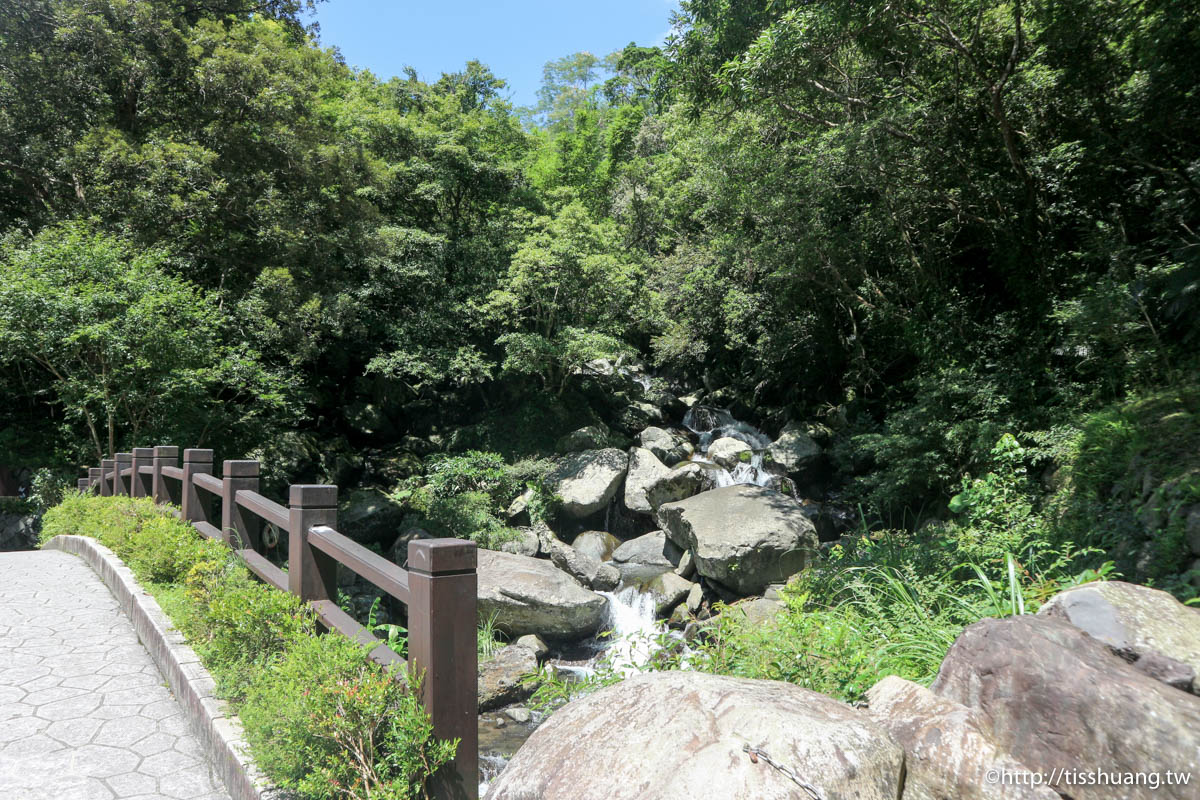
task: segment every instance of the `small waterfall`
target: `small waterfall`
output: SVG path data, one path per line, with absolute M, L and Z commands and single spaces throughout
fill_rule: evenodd
M 734 438 L 748 445 L 752 451 L 750 461 L 737 464 L 730 470 L 718 467 L 714 472 L 716 487 L 721 488 L 734 485 L 750 485 L 765 486 L 769 484 L 773 476 L 764 466 L 764 453 L 772 442 L 770 438 L 752 425 L 734 419 L 727 410 L 694 405 L 684 416 L 683 425 L 698 436 L 699 442 L 693 461 L 710 464 L 715 463 L 706 455 L 713 441 L 722 438 Z
M 608 640 L 610 644 L 604 651 L 605 656 L 613 668 L 627 674 L 637 672 L 639 667 L 644 665 L 658 648 L 656 642 L 658 636 L 665 628 L 655 620 L 655 600 L 652 594 L 640 592 L 637 587 L 628 587 L 615 592 L 600 592 L 608 601 L 608 626 L 612 633 Z
M 489 789 L 491 784 L 504 770 L 508 763 L 509 759 L 501 755 L 489 753 L 479 755 L 479 778 L 478 797 L 483 798 Z

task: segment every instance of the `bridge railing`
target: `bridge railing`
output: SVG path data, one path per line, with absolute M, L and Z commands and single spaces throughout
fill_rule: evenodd
M 155 502 L 179 507 L 178 516 L 207 538 L 223 541 L 238 553 L 258 579 L 309 602 L 321 624 L 369 647 L 368 657 L 380 665 L 401 667 L 396 674 L 407 675 L 409 665 L 421 678 L 420 694 L 437 738 L 461 740 L 454 762 L 435 774 L 431 791 L 438 799 L 476 800 L 478 789 L 477 739 L 476 544 L 459 538 L 410 541 L 406 569 L 358 544 L 336 530 L 338 487 L 330 485 L 290 485 L 287 506 L 259 494 L 260 463 L 253 460 L 225 460 L 219 478 L 215 475 L 212 449 L 185 449 L 180 467 L 178 446 L 140 447 L 104 460 L 77 483 L 80 491 L 95 491 L 104 496 L 152 497 Z M 337 564 L 342 565 L 408 606 L 408 663 L 337 605 Z M 288 559 L 286 572 L 264 557 L 263 523 L 288 532 Z

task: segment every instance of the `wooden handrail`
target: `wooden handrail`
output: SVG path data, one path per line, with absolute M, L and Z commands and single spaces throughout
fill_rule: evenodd
M 407 571 L 392 562 L 373 552 L 333 529 L 326 526 L 315 526 L 309 532 L 309 542 L 316 548 L 348 567 L 356 573 L 402 602 L 408 604 L 410 597 L 408 575 Z
M 191 523 L 195 529 L 208 539 L 225 540 L 219 529 L 207 522 L 201 521 L 195 521 Z
M 270 500 L 257 492 L 243 489 L 236 492 L 235 503 L 253 513 L 268 523 L 286 529 L 289 525 L 289 512 L 287 508 L 280 504 Z
M 456 539 L 410 541 L 407 570 L 337 532 L 337 486 L 292 485 L 287 506 L 258 493 L 260 467 L 258 461 L 224 461 L 221 479 L 215 476 L 212 450 L 184 449 L 181 469 L 178 447 L 137 448 L 105 460 L 79 482 L 81 490 L 94 490 L 103 495 L 151 496 L 204 537 L 228 543 L 254 575 L 271 586 L 296 594 L 313 608 L 319 623 L 368 647 L 369 660 L 392 669 L 396 679 L 407 682 L 409 666 L 421 677 L 420 696 L 438 738 L 461 741 L 454 760 L 435 775 L 430 786 L 435 800 L 477 800 L 476 595 L 476 544 Z M 408 606 L 410 661 L 406 661 L 338 606 L 337 565 L 341 564 Z M 265 557 L 259 534 L 262 521 L 288 531 L 288 560 L 286 572 Z M 220 520 L 214 516 L 214 499 L 220 499 Z
M 220 496 L 222 491 L 222 485 L 221 480 L 209 474 L 199 473 L 193 476 L 193 482 L 196 487 L 203 489 L 212 494 Z
M 287 591 L 287 577 L 283 570 L 273 564 L 260 554 L 249 548 L 236 551 L 243 559 L 250 570 L 262 580 L 280 590 Z

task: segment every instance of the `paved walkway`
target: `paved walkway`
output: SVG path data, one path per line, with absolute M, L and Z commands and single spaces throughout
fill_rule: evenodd
M 98 576 L 80 558 L 57 551 L 0 553 L 0 797 L 4 800 L 230 800 L 226 791 L 211 771 L 181 709 L 118 604 Z

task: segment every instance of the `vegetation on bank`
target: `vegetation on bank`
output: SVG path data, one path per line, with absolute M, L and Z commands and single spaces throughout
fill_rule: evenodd
M 309 800 L 403 800 L 425 796 L 424 783 L 437 767 L 451 759 L 458 742 L 438 742 L 418 698 L 385 669 L 368 661 L 363 647 L 338 634 L 318 634 L 312 611 L 295 596 L 258 582 L 225 544 L 205 539 L 146 499 L 88 496 L 70 493 L 43 518 L 42 542 L 58 535 L 89 536 L 115 551 L 162 606 L 214 676 L 218 692 L 239 714 L 255 760 L 273 782 Z

